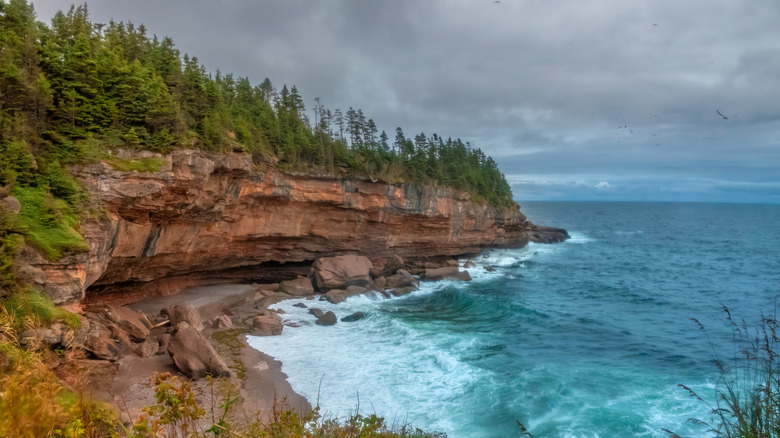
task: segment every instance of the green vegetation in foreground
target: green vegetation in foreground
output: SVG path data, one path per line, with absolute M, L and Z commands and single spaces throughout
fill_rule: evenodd
M 20 324 L 25 321 L 32 321 L 37 325 L 49 325 L 55 321 L 60 320 L 68 326 L 72 328 L 77 328 L 82 324 L 79 316 L 60 307 L 56 307 L 50 298 L 37 290 L 28 287 L 10 295 L 0 304 L 13 318 L 11 319 L 18 324 L 13 328 L 18 329 L 22 328 Z
M 281 402 L 275 407 L 270 420 L 264 422 L 239 415 L 229 415 L 235 408 L 237 399 L 229 389 L 225 395 L 215 396 L 213 392 L 221 379 L 212 380 L 212 396 L 217 398 L 218 406 L 212 418 L 206 419 L 206 411 L 197 403 L 189 383 L 167 374 L 155 374 L 152 378 L 156 394 L 156 403 L 143 409 L 144 413 L 132 424 L 121 424 L 112 409 L 86 396 L 88 383 L 73 375 L 66 387 L 54 374 L 51 364 L 54 354 L 33 344 L 23 347 L 19 338 L 19 328 L 32 329 L 45 319 L 50 320 L 59 317 L 52 312 L 53 306 L 39 295 L 31 294 L 27 296 L 9 299 L 0 305 L 0 436 L 25 438 L 50 437 L 61 438 L 114 437 L 142 438 L 179 437 L 224 437 L 235 436 L 249 438 L 330 438 L 353 437 L 376 438 L 433 438 L 446 436 L 438 433 L 429 433 L 407 426 L 387 425 L 382 418 L 356 414 L 342 420 L 321 417 L 318 408 L 303 416 Z M 240 425 L 230 423 L 230 418 L 246 418 Z
M 723 306 L 727 321 L 732 331 L 733 344 L 721 349 L 712 343 L 706 330 L 698 320 L 692 319 L 707 336 L 720 376 L 716 383 L 715 401 L 705 400 L 690 388 L 682 384 L 678 385 L 710 409 L 711 417 L 708 421 L 704 419 L 690 419 L 689 421 L 704 428 L 713 436 L 719 438 L 780 438 L 780 348 L 778 348 L 780 323 L 776 316 L 777 308 L 772 316 L 762 315 L 759 325 L 755 328 L 748 327 L 744 320 L 735 320 L 727 307 Z M 681 437 L 673 431 L 663 429 L 671 438 Z

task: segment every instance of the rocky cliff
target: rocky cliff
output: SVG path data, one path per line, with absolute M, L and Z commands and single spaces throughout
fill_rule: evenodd
M 51 263 L 29 248 L 23 255 L 22 274 L 48 292 L 58 304 L 110 301 L 128 303 L 144 296 L 174 293 L 188 286 L 225 281 L 249 281 L 276 280 L 303 272 L 319 257 L 360 252 L 380 265 L 393 253 L 410 260 L 435 256 L 453 256 L 475 253 L 488 246 L 523 246 L 529 241 L 558 242 L 569 237 L 564 230 L 535 226 L 517 208 L 495 208 L 471 202 L 468 194 L 456 190 L 408 184 L 396 185 L 379 182 L 339 179 L 332 176 L 299 175 L 280 172 L 271 164 L 256 166 L 247 154 L 212 155 L 194 150 L 179 150 L 165 157 L 166 163 L 157 173 L 118 172 L 103 163 L 75 170 L 103 214 L 101 219 L 83 222 L 83 232 L 92 250 L 87 254 L 73 254 Z

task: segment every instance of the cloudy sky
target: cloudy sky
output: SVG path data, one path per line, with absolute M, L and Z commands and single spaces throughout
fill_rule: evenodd
M 248 77 L 257 84 L 266 76 L 277 86 L 296 84 L 310 109 L 316 96 L 329 108 L 360 108 L 393 138 L 395 126 L 401 126 L 409 138 L 420 132 L 467 140 L 496 158 L 519 200 L 670 200 L 780 203 L 780 1 L 774 0 L 424 0 L 330 0 L 317 2 L 300 0 L 93 0 L 88 6 L 94 22 L 125 21 L 146 25 L 150 34 L 172 37 L 180 50 L 197 56 L 206 68 Z M 41 21 L 48 21 L 57 10 L 69 8 L 71 1 L 33 0 Z

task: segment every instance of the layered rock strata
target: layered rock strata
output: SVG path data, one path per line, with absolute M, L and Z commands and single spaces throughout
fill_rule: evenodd
M 307 274 L 312 262 L 320 257 L 353 254 L 366 255 L 380 270 L 395 254 L 408 260 L 434 256 L 453 256 L 476 253 L 488 246 L 521 246 L 530 241 L 555 242 L 569 238 L 564 230 L 535 226 L 517 208 L 496 208 L 471 201 L 467 193 L 450 189 L 416 185 L 340 179 L 330 175 L 300 175 L 280 172 L 271 162 L 257 166 L 247 154 L 212 155 L 196 150 L 179 150 L 165 157 L 166 163 L 157 173 L 119 172 L 102 163 L 76 170 L 104 217 L 81 224 L 92 251 L 86 254 L 72 254 L 52 263 L 30 249 L 24 252 L 22 274 L 48 292 L 58 304 L 101 302 L 131 302 L 147 296 L 170 294 L 192 286 L 219 282 L 278 280 Z

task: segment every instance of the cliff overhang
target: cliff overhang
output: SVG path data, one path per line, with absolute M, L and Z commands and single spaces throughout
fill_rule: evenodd
M 362 254 L 379 264 L 394 254 L 410 260 L 477 253 L 487 247 L 522 246 L 531 241 L 550 243 L 568 239 L 565 230 L 537 226 L 528 221 L 518 207 L 498 208 L 471 201 L 468 193 L 447 188 L 337 178 L 330 175 L 303 175 L 280 172 L 271 162 L 258 167 L 246 153 L 215 155 L 195 150 L 178 150 L 165 157 L 165 164 L 157 173 L 119 172 L 104 163 L 73 169 L 88 190 L 95 205 L 103 212 L 102 218 L 82 222 L 83 233 L 90 246 L 90 253 L 72 254 L 52 263 L 31 249 L 24 250 L 22 275 L 48 293 L 57 304 L 109 301 L 122 304 L 149 296 L 175 293 L 189 286 L 226 281 L 272 281 L 305 273 L 312 262 L 320 257 L 344 254 Z

